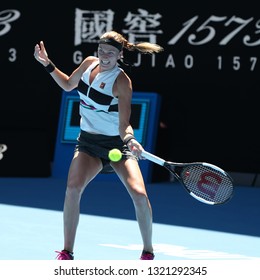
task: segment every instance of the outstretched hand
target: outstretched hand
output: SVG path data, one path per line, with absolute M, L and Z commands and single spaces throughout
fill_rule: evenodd
M 49 63 L 48 55 L 44 45 L 43 41 L 40 41 L 40 43 L 35 45 L 34 52 L 34 56 L 36 60 L 45 66 L 47 66 Z

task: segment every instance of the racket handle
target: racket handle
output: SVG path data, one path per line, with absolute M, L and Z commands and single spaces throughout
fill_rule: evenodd
M 147 151 L 143 151 L 142 153 L 142 157 L 143 157 L 159 165 L 163 166 L 165 162 L 165 160 L 148 152 Z

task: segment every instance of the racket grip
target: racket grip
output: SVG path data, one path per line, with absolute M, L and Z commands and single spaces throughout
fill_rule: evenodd
M 165 162 L 165 160 L 148 152 L 147 151 L 143 151 L 142 153 L 142 157 L 146 158 L 146 159 L 151 161 L 159 165 L 163 166 Z

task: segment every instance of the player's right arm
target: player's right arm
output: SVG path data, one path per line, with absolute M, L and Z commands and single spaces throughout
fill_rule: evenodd
M 70 74 L 72 75 L 68 75 L 63 72 L 55 66 L 55 69 L 50 74 L 55 81 L 62 89 L 66 91 L 70 91 L 77 87 L 80 79 L 82 75 L 89 66 L 93 61 L 97 60 L 97 58 L 93 56 L 89 56 Z M 48 66 L 51 62 L 49 58 L 43 42 L 44 41 L 40 41 L 40 43 L 35 45 L 34 56 L 37 61 L 41 63 L 44 67 Z

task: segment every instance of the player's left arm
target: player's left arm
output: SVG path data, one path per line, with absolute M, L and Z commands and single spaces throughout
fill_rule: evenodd
M 131 111 L 132 93 L 133 95 L 132 84 L 131 79 L 124 73 L 120 73 L 117 79 L 116 84 L 115 93 L 118 98 L 119 116 L 119 131 L 121 139 L 124 141 L 128 138 L 135 135 L 131 124 L 130 123 Z M 141 145 L 134 139 L 133 139 L 128 142 L 128 146 L 132 152 L 133 152 L 138 156 L 140 156 L 143 149 Z
M 128 134 L 133 134 L 134 133 L 132 127 L 130 123 L 131 110 L 132 92 L 132 84 L 130 79 L 126 74 L 122 72 L 117 78 L 115 83 L 114 94 L 118 99 L 119 119 L 119 131 L 121 139 L 124 140 Z

